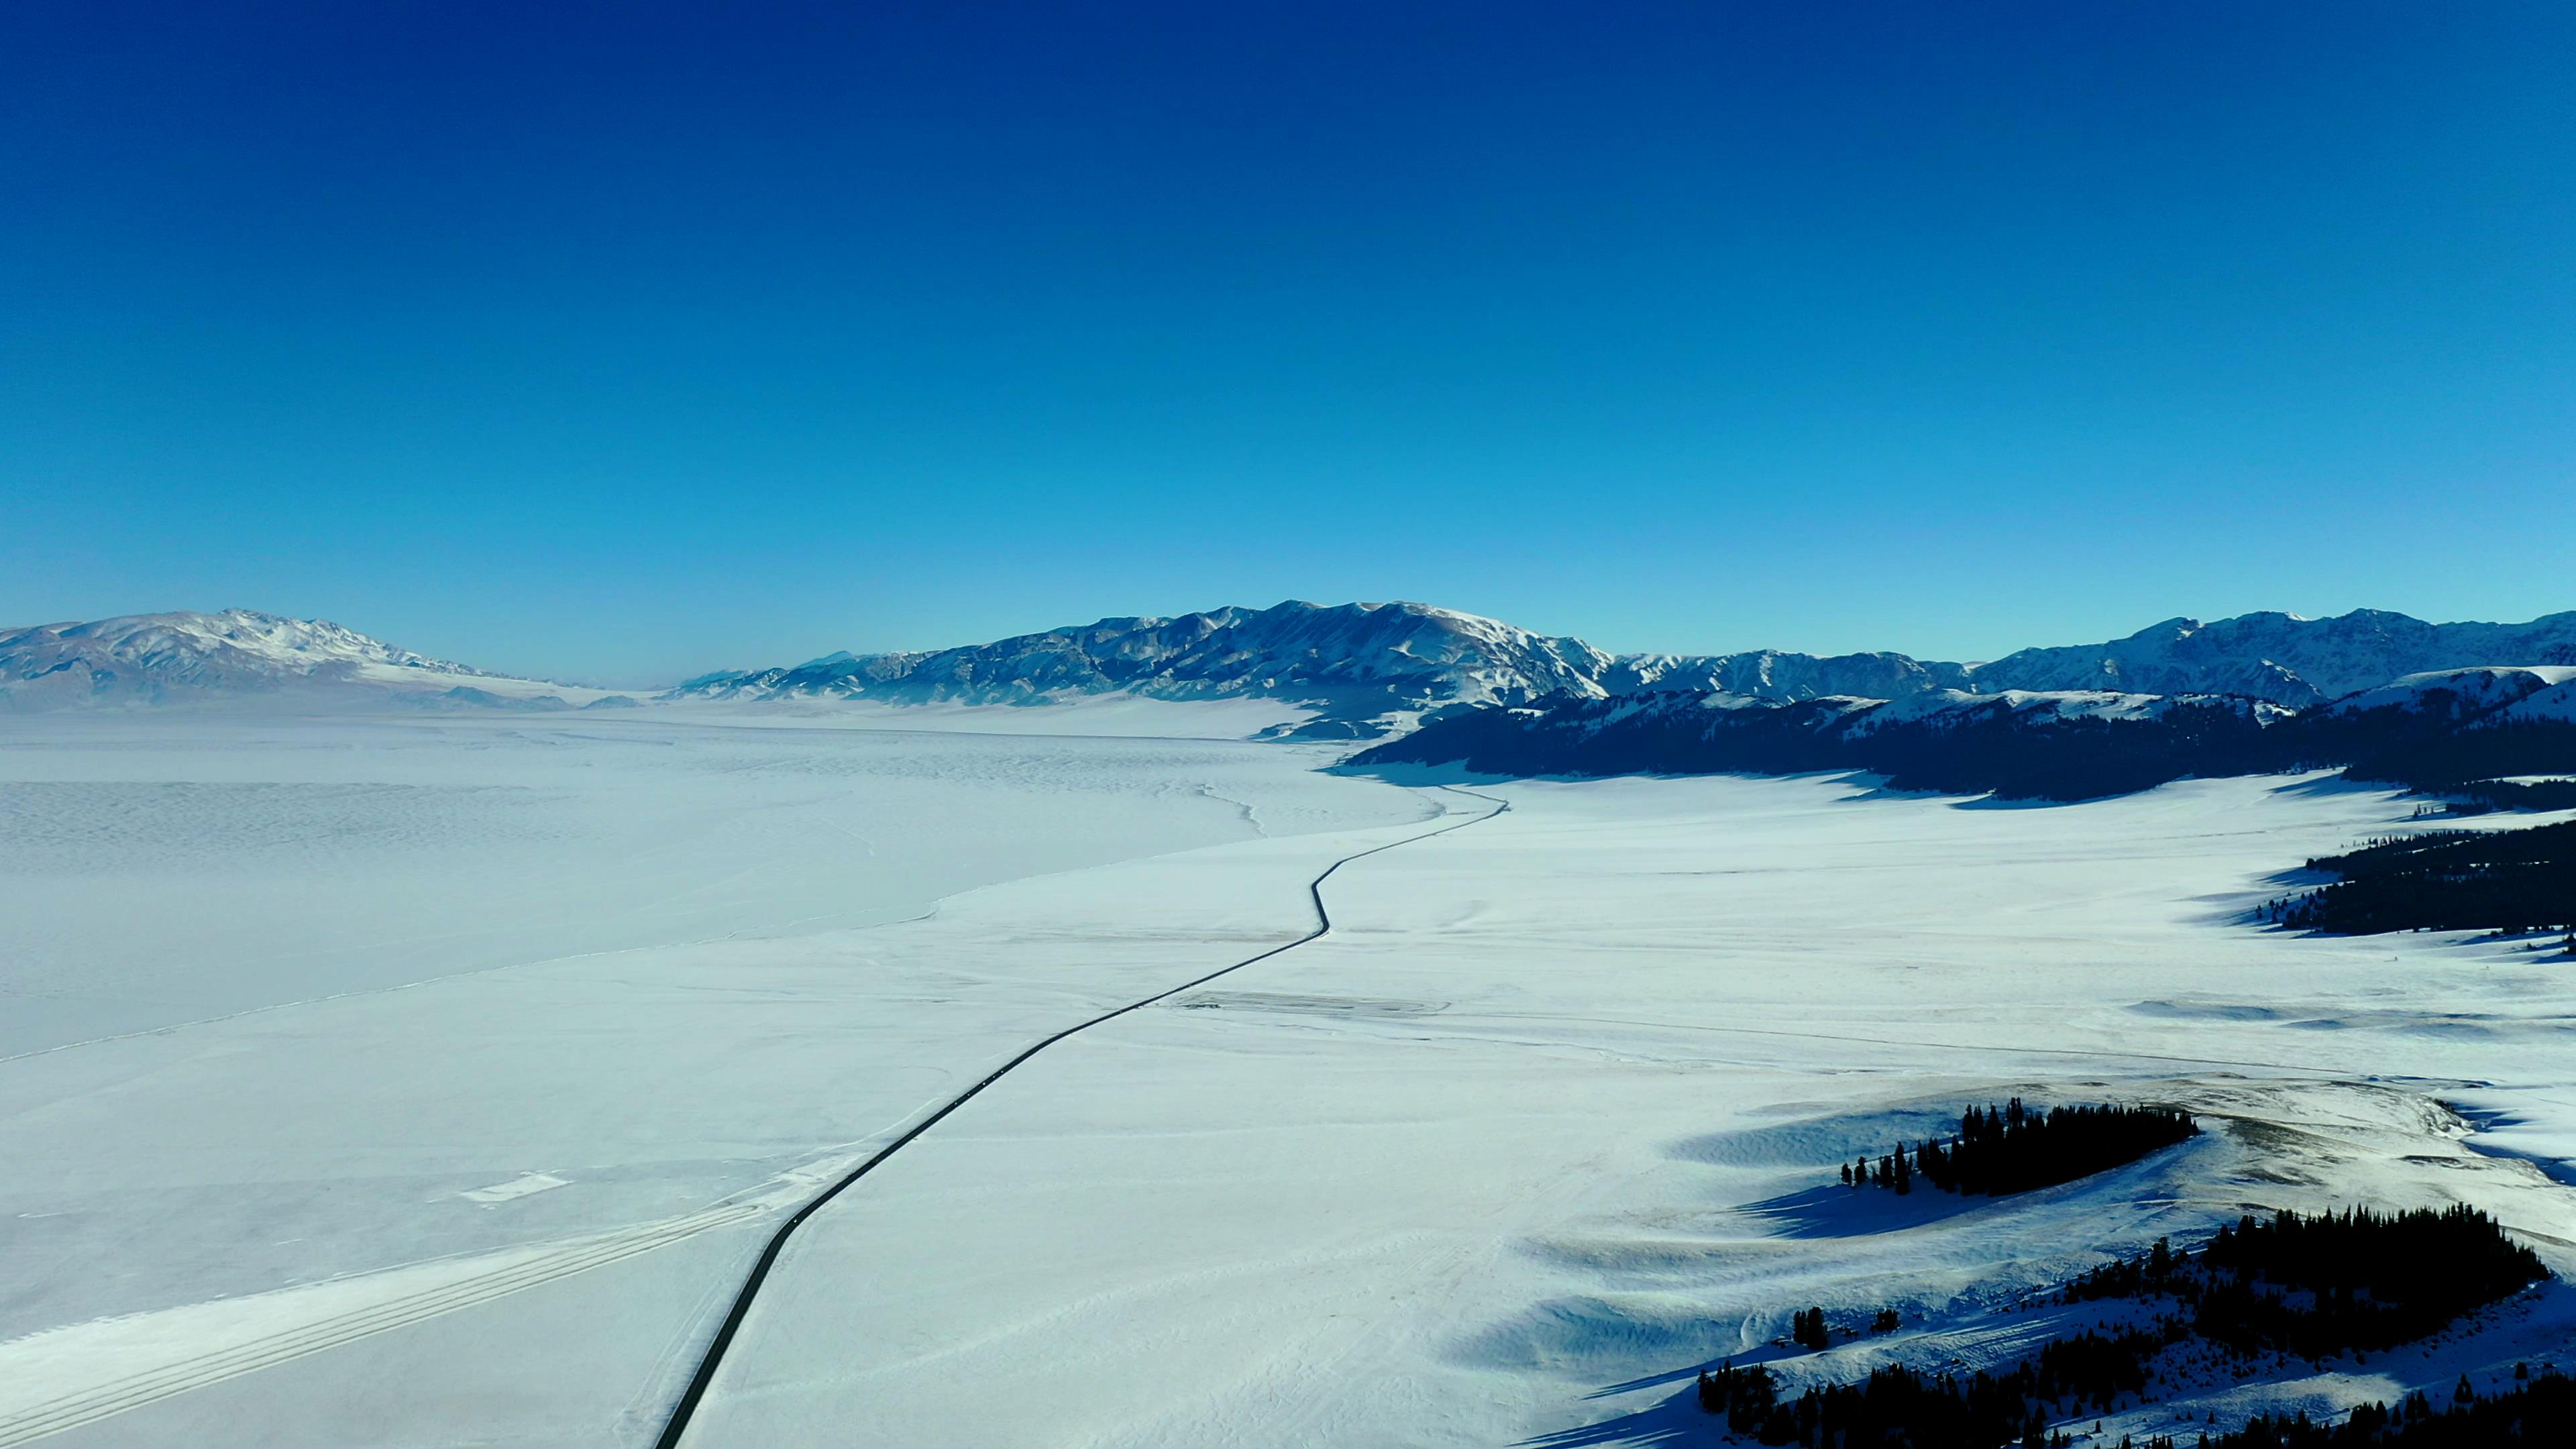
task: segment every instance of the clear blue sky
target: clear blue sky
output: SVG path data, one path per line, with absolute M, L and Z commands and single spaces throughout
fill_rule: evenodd
M 492 667 L 633 683 L 848 649 L 954 644 L 1102 615 L 1303 599 L 1418 597 L 1623 649 L 1890 648 L 1948 658 L 2120 634 L 2169 615 L 2386 606 L 2438 618 L 2525 618 L 2576 602 L 2576 6 L 2516 4 L 1062 5 L 175 4 L 16 0 L 0 30 L 0 624 L 232 604 L 317 616 Z

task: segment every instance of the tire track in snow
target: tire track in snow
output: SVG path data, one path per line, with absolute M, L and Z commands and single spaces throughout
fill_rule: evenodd
M 1224 976 L 1306 945 L 1328 934 L 1333 926 L 1321 892 L 1324 884 L 1342 867 L 1366 857 L 1488 821 L 1511 809 L 1507 800 L 1454 786 L 1438 787 L 1494 805 L 1492 811 L 1336 859 L 1309 882 L 1310 901 L 1317 920 L 1315 928 L 1297 939 L 1070 1026 L 1036 1042 L 963 1091 L 803 1205 L 775 1231 L 747 1277 L 656 1442 L 656 1449 L 677 1449 L 771 1271 L 795 1231 L 833 1199 L 989 1087 L 1048 1048 L 1068 1038 Z
M 0 1415 L 0 1449 L 8 1449 L 200 1388 L 632 1257 L 711 1230 L 758 1218 L 771 1210 L 766 1204 L 739 1203 L 570 1241 L 532 1255 L 506 1250 L 498 1255 L 512 1260 L 482 1271 L 246 1339 L 214 1352 L 163 1364 Z M 142 1314 L 129 1322 L 161 1318 L 164 1314 Z M 250 1307 L 255 1300 L 230 1300 L 234 1306 Z

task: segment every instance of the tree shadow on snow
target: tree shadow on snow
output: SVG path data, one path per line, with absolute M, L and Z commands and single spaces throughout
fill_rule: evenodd
M 1835 1182 L 1743 1205 L 1738 1211 L 1770 1224 L 1779 1235 L 1794 1238 L 1846 1238 L 1901 1231 L 1974 1212 L 1991 1203 L 1993 1198 L 1959 1195 L 1926 1188 L 1902 1196 L 1882 1187 L 1856 1188 Z
M 1579 1446 L 1612 1445 L 1662 1445 L 1709 1440 L 1711 1419 L 1697 1404 L 1696 1378 L 1701 1369 L 1695 1368 L 1674 1376 L 1690 1378 L 1692 1384 L 1652 1406 L 1591 1425 L 1539 1435 L 1519 1441 L 1523 1449 L 1575 1449 Z

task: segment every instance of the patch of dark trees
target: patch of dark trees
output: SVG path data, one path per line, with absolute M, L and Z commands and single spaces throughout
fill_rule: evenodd
M 1793 1313 L 1791 1341 L 1810 1350 L 1822 1350 L 1830 1346 L 1835 1329 L 1830 1326 L 1821 1307 L 1812 1307 Z M 1883 1334 L 1899 1330 L 1903 1319 L 1897 1309 L 1891 1307 L 1878 1310 L 1871 1319 L 1866 1333 Z M 1840 1330 L 1848 1336 L 1859 1336 L 1862 1330 L 1848 1327 Z
M 2068 1304 L 2111 1298 L 2163 1298 L 2176 1305 L 2146 1326 L 2060 1337 L 2008 1370 L 1930 1374 L 1898 1364 L 1880 1368 L 1858 1383 L 1814 1386 L 1791 1398 L 1769 1368 L 1726 1365 L 1698 1377 L 1697 1401 L 1738 1435 L 1769 1445 L 2066 1445 L 2050 1422 L 2144 1402 L 2158 1377 L 2158 1357 L 2178 1343 L 2210 1343 L 2242 1358 L 2268 1350 L 2314 1359 L 2412 1342 L 2550 1275 L 2540 1261 L 2481 1211 L 2459 1205 L 2443 1212 L 2277 1214 L 2224 1227 L 2196 1254 L 2161 1240 L 2139 1258 L 2114 1261 L 2064 1286 L 2059 1295 Z M 2337 1449 L 2376 1443 L 2424 1449 L 2493 1442 L 2563 1442 L 2572 1409 L 2566 1384 L 2551 1375 L 2507 1395 L 2477 1400 L 2463 1378 L 2452 1406 L 2437 1414 L 2420 1395 L 2396 1408 L 2362 1405 L 2345 1425 L 2267 1418 L 2201 1443 L 2223 1449 Z M 1797 1314 L 1801 1344 L 1822 1348 L 1822 1312 Z M 2153 1441 L 2148 1449 L 2177 1449 L 2170 1439 Z
M 2269 918 L 2287 926 L 2354 934 L 2416 929 L 2494 929 L 2512 932 L 2563 931 L 2576 925 L 2576 822 L 2516 830 L 2450 831 L 2388 839 L 2342 855 L 2308 860 L 2308 869 L 2342 876 L 2342 880 L 2271 904 Z
M 2551 1276 L 2539 1259 L 2482 1212 L 2463 1204 L 2446 1209 L 2381 1214 L 2366 1208 L 2307 1216 L 2284 1210 L 2268 1220 L 2245 1216 L 2234 1227 L 2222 1227 L 2198 1255 L 2174 1251 L 2161 1239 L 2145 1257 L 2108 1264 L 2067 1285 L 2060 1296 L 2070 1303 L 2106 1298 L 2170 1297 L 2189 1309 L 2193 1332 L 2240 1355 L 2269 1349 L 2315 1360 L 2350 1351 L 2375 1351 L 2429 1336 L 2460 1316 Z
M 1811 1307 L 1793 1314 L 1792 1340 L 1801 1346 L 1816 1350 L 1822 1350 L 1830 1345 L 1830 1333 L 1821 1307 Z
M 2484 1449 L 2497 1445 L 2576 1443 L 2576 1380 L 2550 1367 L 2503 1393 L 2479 1396 L 2463 1376 L 2447 1404 L 2438 1408 L 2420 1391 L 2393 1407 L 2375 1402 L 2356 1407 L 2342 1423 L 2312 1421 L 2303 1411 L 2291 1417 L 2260 1417 L 2238 1430 L 2198 1437 L 2196 1449 Z M 2139 1449 L 2183 1449 L 2171 1436 L 2148 1439 Z
M 1768 1445 L 1997 1445 L 2064 1446 L 2068 1436 L 2048 1430 L 2048 1421 L 2142 1396 L 2152 1376 L 2151 1359 L 2186 1331 L 2175 1322 L 2113 1335 L 2091 1332 L 2051 1341 L 2035 1356 L 2002 1373 L 1928 1374 L 1900 1365 L 1881 1367 L 1860 1383 L 1816 1386 L 1792 1398 L 1783 1395 L 1778 1377 L 1759 1364 L 1738 1370 L 1729 1363 L 1699 1376 L 1698 1399 L 1704 1411 L 1725 1414 L 1730 1431 Z
M 2350 779 L 2473 798 L 2504 809 L 2549 802 L 2570 789 L 2503 782 L 2502 776 L 2576 774 L 2576 720 L 2481 721 L 2475 703 L 2438 688 L 2407 705 L 2333 713 L 2320 708 L 2266 723 L 2253 700 L 2229 698 L 2176 702 L 2155 718 L 2063 718 L 2042 709 L 2015 711 L 2002 702 L 1874 727 L 1849 701 L 1813 700 L 1705 709 L 1697 696 L 1675 694 L 1551 701 L 1537 708 L 1486 708 L 1450 715 L 1354 756 L 1353 764 L 1458 764 L 1479 772 L 1510 776 L 1801 772 L 1855 768 L 1885 775 L 1893 788 L 2070 802 L 2129 793 L 2187 777 L 2217 777 L 2343 767 Z
M 2465 804 L 2453 804 L 2449 814 L 2482 814 L 2497 810 L 2537 812 L 2576 809 L 2576 780 L 2520 781 L 2493 779 L 2433 787 L 2435 792 L 2464 796 Z
M 2057 1185 L 2120 1166 L 2198 1134 L 2191 1116 L 2177 1109 L 2112 1105 L 2059 1107 L 2040 1112 L 2029 1110 L 2017 1096 L 2000 1109 L 1969 1107 L 1946 1144 L 1936 1139 L 1922 1141 L 1909 1150 L 1902 1145 L 1873 1164 L 1866 1156 L 1842 1169 L 1843 1181 L 1854 1186 L 1881 1186 L 1903 1195 L 1917 1177 L 1942 1190 L 1964 1195 L 2001 1195 Z

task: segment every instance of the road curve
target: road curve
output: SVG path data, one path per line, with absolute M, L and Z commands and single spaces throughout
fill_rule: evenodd
M 809 1200 L 781 1224 L 763 1248 L 657 1440 L 655 1449 L 678 1449 L 768 1275 L 796 1230 L 830 1201 L 991 1086 L 1050 1047 L 1070 1037 L 1226 975 L 1309 944 L 1329 933 L 1333 925 L 1320 890 L 1339 869 L 1360 859 L 1487 821 L 1509 810 L 1509 801 L 1452 786 L 1441 789 L 1492 803 L 1492 811 L 1336 859 L 1308 883 L 1317 925 L 1304 936 L 1065 1028 L 1029 1046 L 977 1082 L 945 1101 L 937 1110 Z

